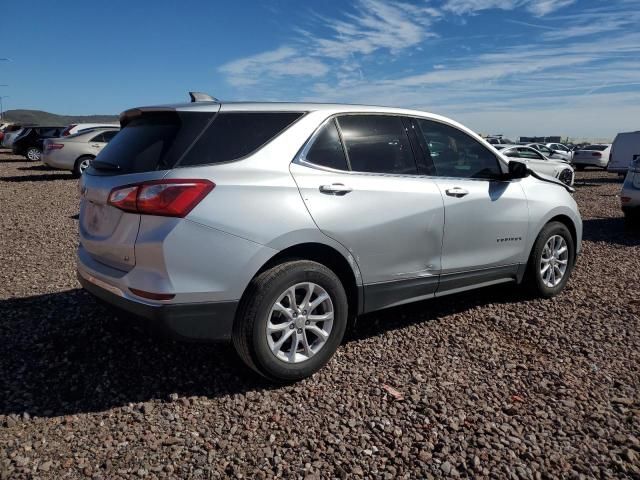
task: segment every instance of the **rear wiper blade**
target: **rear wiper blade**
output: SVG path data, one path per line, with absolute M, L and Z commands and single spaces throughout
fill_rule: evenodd
M 91 166 L 99 170 L 120 170 L 121 168 L 119 165 L 106 162 L 97 161 L 93 160 L 95 161 L 91 162 Z

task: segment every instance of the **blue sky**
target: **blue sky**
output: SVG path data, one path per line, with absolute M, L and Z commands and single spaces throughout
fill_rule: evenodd
M 70 0 L 59 2 L 30 0 L 28 7 L 19 2 L 7 2 L 3 7 L 0 31 L 0 56 L 11 59 L 0 63 L 0 95 L 6 95 L 5 108 L 31 108 L 66 114 L 116 113 L 133 106 L 184 101 L 188 90 L 206 91 L 224 100 L 303 100 L 377 104 L 410 107 L 447 115 L 483 133 L 525 134 L 558 134 L 579 137 L 610 137 L 619 131 L 640 129 L 640 0 L 503 0 L 385 1 L 381 0 L 325 1 L 216 2 L 204 0 L 91 2 Z

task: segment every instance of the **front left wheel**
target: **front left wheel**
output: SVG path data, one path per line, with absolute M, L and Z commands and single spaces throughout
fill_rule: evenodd
M 280 264 L 258 275 L 251 283 L 240 304 L 233 329 L 233 343 L 239 355 L 246 364 L 260 374 L 271 380 L 285 382 L 296 381 L 310 376 L 324 366 L 334 354 L 343 339 L 347 324 L 348 310 L 347 296 L 340 280 L 333 271 L 318 263 L 305 260 L 296 260 Z

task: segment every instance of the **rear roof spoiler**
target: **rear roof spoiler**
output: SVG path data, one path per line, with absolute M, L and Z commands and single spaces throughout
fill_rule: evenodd
M 215 102 L 219 103 L 219 100 L 214 97 L 213 97 L 206 93 L 200 92 L 189 92 L 189 95 L 192 103 L 195 102 Z
M 123 127 L 133 119 L 142 115 L 143 113 L 154 112 L 175 112 L 175 105 L 167 105 L 165 106 L 153 106 L 132 108 L 121 113 L 119 118 L 121 127 Z M 212 102 L 220 104 L 220 100 L 205 93 L 199 92 L 188 92 L 191 99 L 191 103 L 208 102 Z

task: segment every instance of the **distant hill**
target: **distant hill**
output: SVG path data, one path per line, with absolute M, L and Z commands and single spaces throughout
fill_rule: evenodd
M 49 126 L 64 126 L 73 123 L 119 123 L 119 115 L 60 115 L 38 110 L 28 110 L 17 109 L 4 111 L 3 120 L 15 123 L 28 124 L 33 124 Z

